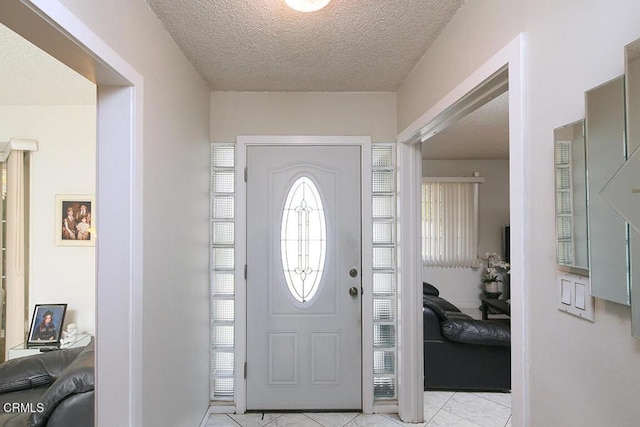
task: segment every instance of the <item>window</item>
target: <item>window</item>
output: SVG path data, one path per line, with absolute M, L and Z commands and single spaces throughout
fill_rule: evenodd
M 426 266 L 449 267 L 471 267 L 477 256 L 478 228 L 477 187 L 482 178 L 452 178 L 446 179 L 430 178 L 422 183 L 422 247 L 423 261 Z
M 326 250 L 326 230 L 325 217 L 322 200 L 316 186 L 309 177 L 304 176 L 297 179 L 291 186 L 283 210 L 281 230 L 281 254 L 283 269 L 288 287 L 293 297 L 300 303 L 308 303 L 316 293 L 323 273 Z

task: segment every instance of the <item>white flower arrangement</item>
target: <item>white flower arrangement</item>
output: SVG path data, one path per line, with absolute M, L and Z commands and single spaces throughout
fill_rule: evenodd
M 476 270 L 482 268 L 481 279 L 483 283 L 501 282 L 505 274 L 509 274 L 510 270 L 510 264 L 501 259 L 501 256 L 494 252 L 486 252 L 484 256 L 480 257 L 474 261 L 472 268 Z

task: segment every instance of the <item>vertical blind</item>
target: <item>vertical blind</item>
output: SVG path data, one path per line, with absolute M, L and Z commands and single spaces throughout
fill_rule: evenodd
M 423 261 L 426 266 L 451 267 L 471 267 L 477 256 L 478 230 L 477 188 L 478 184 L 474 182 L 422 182 L 422 245 Z

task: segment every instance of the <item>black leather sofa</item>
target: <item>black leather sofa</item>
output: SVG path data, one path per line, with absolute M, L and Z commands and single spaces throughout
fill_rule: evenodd
M 439 291 L 433 286 L 425 282 L 423 286 L 424 360 L 424 390 L 466 390 L 489 391 L 508 391 L 511 387 L 511 340 L 509 323 L 499 320 L 476 320 L 463 313 L 454 305 L 439 296 Z
M 94 339 L 86 347 L 57 350 L 10 360 L 0 364 L 0 426 L 5 427 L 29 426 L 66 427 L 87 427 L 94 426 L 95 378 L 94 372 L 95 362 Z

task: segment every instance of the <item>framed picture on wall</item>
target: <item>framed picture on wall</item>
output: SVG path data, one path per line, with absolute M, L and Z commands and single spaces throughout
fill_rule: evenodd
M 55 229 L 56 237 L 56 244 L 59 246 L 94 246 L 96 237 L 95 197 L 91 195 L 56 195 L 56 225 Z
M 67 304 L 36 304 L 34 309 L 27 343 L 27 347 L 34 347 L 46 345 L 49 346 L 58 344 L 59 342 L 66 312 Z

